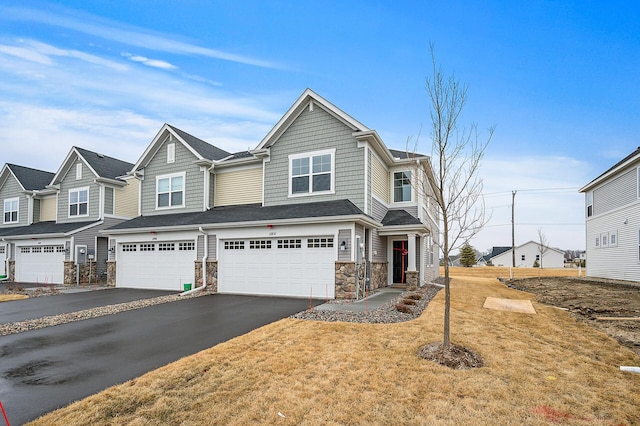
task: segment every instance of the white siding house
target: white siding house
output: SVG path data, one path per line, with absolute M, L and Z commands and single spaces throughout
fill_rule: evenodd
M 640 173 L 640 147 L 589 183 L 579 190 L 585 195 L 586 237 L 586 276 L 635 281 L 640 281 Z
M 540 249 L 540 244 L 533 241 L 530 241 L 515 248 L 516 259 L 516 267 L 533 267 L 537 259 L 538 265 L 544 268 L 564 268 L 564 252 L 558 249 L 547 247 Z M 512 249 L 507 250 L 491 258 L 491 261 L 494 266 L 512 266 Z M 541 251 L 544 252 L 541 260 Z

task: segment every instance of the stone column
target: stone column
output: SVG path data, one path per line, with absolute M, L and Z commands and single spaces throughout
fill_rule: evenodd
M 418 287 L 419 276 L 419 272 L 417 271 L 406 271 L 405 278 L 406 276 L 406 282 L 407 290 L 412 291 L 416 290 Z

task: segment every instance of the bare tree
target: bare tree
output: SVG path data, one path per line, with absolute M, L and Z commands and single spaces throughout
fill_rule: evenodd
M 439 212 L 441 225 L 441 248 L 444 259 L 445 301 L 444 324 L 444 347 L 448 348 L 450 344 L 450 291 L 449 260 L 450 252 L 472 238 L 487 222 L 482 194 L 482 180 L 478 175 L 480 164 L 486 149 L 494 133 L 494 127 L 490 127 L 487 139 L 481 139 L 475 123 L 466 128 L 459 126 L 458 120 L 466 103 L 468 86 L 462 84 L 452 75 L 446 78 L 436 61 L 433 43 L 430 47 L 433 71 L 433 76 L 426 78 L 426 89 L 430 98 L 431 138 L 431 158 L 433 174 L 427 173 L 422 192 L 433 200 Z
M 545 253 L 549 250 L 547 237 L 546 236 L 542 230 L 542 228 L 538 228 L 537 232 L 538 234 L 538 250 L 540 257 L 539 266 L 541 270 L 543 267 L 543 257 Z

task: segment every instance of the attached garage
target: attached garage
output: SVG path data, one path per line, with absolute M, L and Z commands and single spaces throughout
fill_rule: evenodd
M 16 247 L 15 278 L 17 282 L 48 284 L 63 284 L 64 280 L 64 269 L 65 251 L 63 245 L 39 245 L 37 246 L 20 246 Z
M 117 287 L 124 287 L 165 290 L 182 291 L 185 283 L 194 283 L 194 262 L 196 258 L 195 241 L 137 242 L 120 243 L 118 246 L 116 276 Z
M 306 237 L 239 239 L 221 239 L 218 245 L 218 292 L 225 293 L 254 294 L 312 298 L 335 298 L 335 263 L 337 250 L 333 236 L 310 236 Z

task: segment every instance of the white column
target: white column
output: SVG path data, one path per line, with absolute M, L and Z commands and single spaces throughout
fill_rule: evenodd
M 407 234 L 408 240 L 408 260 L 407 271 L 416 271 L 416 234 Z

